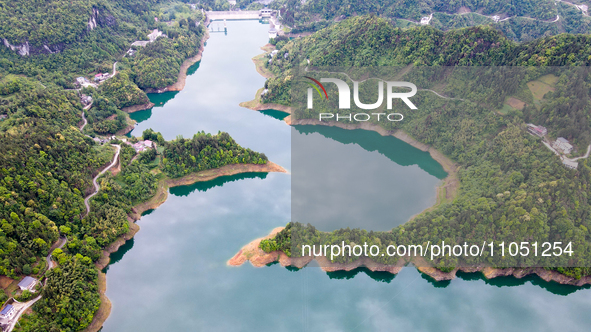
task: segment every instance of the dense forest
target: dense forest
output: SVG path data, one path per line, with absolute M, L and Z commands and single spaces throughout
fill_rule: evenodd
M 99 177 L 100 192 L 90 200 L 90 213 L 85 209 L 84 198 L 93 191 L 92 178 L 111 162 L 115 152 L 110 144 L 97 144 L 89 135 L 111 135 L 128 125 L 129 118 L 121 109 L 130 106 L 148 103 L 149 99 L 143 89 L 162 88 L 175 82 L 183 61 L 197 53 L 206 32 L 201 10 L 179 1 L 129 0 L 22 1 L 0 1 L 0 142 L 2 149 L 0 156 L 0 219 L 0 274 L 17 280 L 30 274 L 46 283 L 40 290 L 42 297 L 33 307 L 33 314 L 22 316 L 15 331 L 80 331 L 89 325 L 100 304 L 97 281 L 98 271 L 94 264 L 101 256 L 103 248 L 129 230 L 129 216 L 134 206 L 153 198 L 163 179 L 233 163 L 267 163 L 265 155 L 240 147 L 226 132 L 215 135 L 200 133 L 190 140 L 181 139 L 166 142 L 161 134 L 148 130 L 142 139 L 153 139 L 156 145 L 139 154 L 132 146 L 139 138 L 130 138 L 127 143 L 116 139 L 110 142 L 121 146 L 118 171 Z M 116 60 L 118 73 L 95 87 L 80 87 L 74 83 L 77 77 L 93 78 L 96 73 L 111 73 Z M 67 244 L 61 249 L 54 250 L 52 256 L 58 266 L 49 270 L 45 258 L 59 237 L 67 237 Z M 144 47 L 129 46 L 135 41 L 145 41 L 155 28 L 164 34 Z M 93 97 L 91 107 L 83 110 L 82 95 Z M 38 295 L 25 292 L 17 298 L 26 301 Z M 0 296 L 3 300 L 18 294 L 12 291 Z M 88 124 L 80 131 L 83 111 Z
M 255 152 L 249 149 L 243 148 L 239 145 L 226 133 L 220 133 L 214 136 L 202 132 L 194 135 L 192 139 L 179 138 L 169 142 L 165 142 L 164 145 L 162 164 L 163 171 L 170 177 L 179 177 L 190 173 L 208 169 L 221 167 L 225 165 L 242 163 L 255 164 L 266 164 L 267 158 L 264 154 Z
M 506 241 L 572 241 L 576 254 L 571 257 L 551 258 L 542 260 L 508 257 L 501 262 L 489 259 L 485 262 L 494 266 L 570 266 L 579 268 L 561 269 L 563 273 L 577 277 L 590 273 L 591 225 L 591 206 L 587 198 L 591 171 L 587 160 L 579 160 L 578 170 L 565 168 L 560 159 L 542 145 L 539 139 L 527 133 L 525 123 L 532 122 L 546 126 L 551 137 L 565 136 L 574 144 L 582 155 L 591 141 L 590 102 L 591 73 L 588 68 L 591 53 L 589 36 L 583 35 L 560 35 L 520 44 L 514 43 L 492 28 L 478 27 L 443 32 L 429 27 L 405 29 L 394 28 L 387 20 L 373 16 L 363 16 L 344 21 L 304 38 L 290 41 L 283 46 L 267 67 L 277 75 L 266 82 L 267 93 L 263 97 L 264 101 L 292 105 L 292 120 L 316 118 L 318 113 L 331 108 L 320 104 L 310 111 L 301 104 L 291 104 L 300 96 L 291 89 L 297 86 L 304 65 L 308 67 L 307 76 L 326 77 L 328 71 L 354 72 L 359 67 L 395 69 L 393 76 L 415 82 L 419 88 L 434 89 L 451 99 L 443 98 L 429 91 L 420 91 L 413 99 L 420 107 L 406 114 L 403 122 L 375 122 L 388 130 L 401 129 L 419 141 L 433 146 L 459 165 L 460 190 L 456 198 L 416 217 L 410 222 L 386 232 L 373 232 L 346 229 L 327 233 L 319 232 L 312 226 L 289 227 L 290 237 L 284 234 L 260 244 L 267 251 L 288 249 L 292 255 L 301 254 L 301 245 L 367 241 L 383 249 L 390 244 L 420 244 L 441 242 L 452 243 L 480 243 L 484 240 Z M 534 95 L 529 84 L 551 77 L 553 88 L 542 97 Z M 445 259 L 433 262 L 444 269 L 478 262 L 474 260 Z M 523 108 L 501 112 L 508 97 L 519 98 L 526 102 Z M 378 262 L 393 263 L 395 258 L 373 257 Z M 477 67 L 484 65 L 494 65 L 503 67 Z
M 591 19 L 573 5 L 547 0 L 529 0 L 509 1 L 505 0 L 483 1 L 454 1 L 432 0 L 427 1 L 405 0 L 401 1 L 389 0 L 373 0 L 369 1 L 353 0 L 340 0 L 336 1 L 322 0 L 297 1 L 293 0 L 279 0 L 273 2 L 270 7 L 281 10 L 282 21 L 291 28 L 291 32 L 297 34 L 302 32 L 317 31 L 343 19 L 359 15 L 374 14 L 387 19 L 392 23 L 400 27 L 417 26 L 423 17 L 433 15 L 429 24 L 439 29 L 447 30 L 479 25 L 490 25 L 504 32 L 509 38 L 520 41 L 528 41 L 536 38 L 563 33 L 591 33 Z M 561 18 L 558 22 L 553 22 L 558 14 Z M 492 17 L 498 15 L 498 22 Z M 579 4 L 580 0 L 573 3 Z

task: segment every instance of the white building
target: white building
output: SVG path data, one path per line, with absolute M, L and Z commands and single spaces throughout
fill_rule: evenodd
M 277 30 L 275 28 L 271 28 L 269 31 L 269 38 L 272 39 L 277 37 Z
M 565 138 L 561 137 L 560 137 L 554 142 L 553 147 L 555 149 L 561 151 L 565 154 L 570 154 L 572 151 L 573 147 Z
M 18 285 L 21 290 L 28 290 L 32 292 L 35 292 L 34 288 L 35 286 L 38 282 L 38 280 L 29 276 L 27 276 L 22 280 L 20 281 Z
M 155 29 L 151 32 L 153 33 L 148 34 L 148 39 L 149 37 L 150 42 L 154 42 L 158 37 L 162 36 L 163 33 L 157 29 Z
M 7 304 L 0 312 L 0 318 L 7 319 L 11 319 L 14 315 L 16 312 L 14 308 L 11 304 Z
M 270 17 L 273 12 L 273 10 L 272 9 L 264 8 L 259 11 L 259 16 L 264 17 Z
M 568 168 L 573 169 L 577 169 L 578 165 L 578 162 L 570 160 L 571 159 L 565 158 L 560 158 L 562 159 L 562 163 Z

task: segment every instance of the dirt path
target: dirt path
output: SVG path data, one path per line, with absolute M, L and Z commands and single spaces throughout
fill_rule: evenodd
M 86 217 L 90 211 L 90 207 L 89 202 L 90 199 L 97 194 L 100 189 L 100 187 L 97 182 L 97 179 L 104 174 L 104 173 L 117 164 L 117 162 L 119 155 L 121 147 L 120 145 L 112 144 L 110 145 L 115 146 L 117 150 L 115 155 L 111 164 L 101 171 L 98 175 L 94 177 L 93 182 L 93 186 L 94 184 L 95 191 L 85 198 L 84 203 L 86 207 L 86 213 L 84 217 Z

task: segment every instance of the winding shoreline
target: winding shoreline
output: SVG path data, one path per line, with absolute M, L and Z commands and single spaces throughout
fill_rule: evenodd
M 267 253 L 258 247 L 261 240 L 273 238 L 279 232 L 285 227 L 276 227 L 269 235 L 254 240 L 242 247 L 236 255 L 226 262 L 228 266 L 240 266 L 249 260 L 253 267 L 263 267 L 271 263 L 278 262 L 283 267 L 293 266 L 301 269 L 315 259 L 324 272 L 349 271 L 359 268 L 364 267 L 373 272 L 388 272 L 395 275 L 401 271 L 408 263 L 412 263 L 418 271 L 430 277 L 436 281 L 454 280 L 458 271 L 469 273 L 481 272 L 485 279 L 492 279 L 497 277 L 512 276 L 518 279 L 534 274 L 546 282 L 554 281 L 560 284 L 578 286 L 591 285 L 591 276 L 585 276 L 578 280 L 555 271 L 551 271 L 540 268 L 507 268 L 477 267 L 464 267 L 456 268 L 450 272 L 443 272 L 426 264 L 422 259 L 408 256 L 400 259 L 396 264 L 392 265 L 377 263 L 367 257 L 363 257 L 351 263 L 333 263 L 325 256 L 314 257 L 310 256 L 291 258 L 281 251 Z
M 149 88 L 143 91 L 147 93 L 163 93 L 169 91 L 180 91 L 184 89 L 187 77 L 187 71 L 191 66 L 200 61 L 201 61 L 206 41 L 210 38 L 209 31 L 205 28 L 205 33 L 200 43 L 200 46 L 196 55 L 192 57 L 186 59 L 181 65 L 179 73 L 176 82 L 169 86 L 159 89 L 153 88 Z M 209 23 L 209 18 L 206 17 L 204 24 L 205 27 L 207 27 Z
M 132 113 L 140 111 L 149 109 L 155 106 L 155 104 L 151 102 L 150 102 L 143 104 L 139 104 L 122 108 L 121 110 L 126 113 Z
M 210 181 L 219 177 L 251 172 L 266 173 L 276 172 L 281 173 L 288 173 L 284 168 L 268 160 L 266 164 L 236 164 L 226 165 L 219 168 L 206 170 L 189 174 L 182 177 L 173 179 L 169 178 L 165 178 L 159 181 L 158 188 L 154 196 L 146 202 L 139 203 L 132 208 L 132 213 L 128 214 L 129 231 L 119 237 L 102 250 L 101 256 L 95 265 L 99 271 L 98 278 L 99 294 L 101 301 L 99 308 L 96 312 L 91 323 L 83 332 L 98 332 L 102 327 L 107 318 L 109 317 L 112 305 L 106 294 L 106 275 L 102 270 L 110 263 L 110 254 L 115 252 L 127 241 L 134 237 L 141 228 L 134 222 L 141 218 L 143 212 L 156 208 L 165 202 L 168 196 L 168 189 L 172 187 L 188 185 L 198 182 Z
M 443 184 L 437 187 L 437 196 L 436 203 L 432 206 L 411 217 L 410 221 L 416 216 L 431 210 L 445 200 L 452 200 L 458 194 L 460 184 L 457 172 L 460 167 L 436 149 L 413 138 L 402 130 L 389 131 L 376 124 L 364 122 L 356 124 L 347 124 L 335 122 L 323 122 L 313 119 L 291 119 L 293 109 L 289 106 L 274 104 L 261 104 L 260 95 L 262 89 L 258 89 L 254 100 L 240 103 L 240 106 L 257 111 L 272 109 L 278 110 L 291 114 L 283 120 L 289 125 L 315 125 L 334 126 L 344 129 L 360 129 L 376 131 L 383 136 L 393 136 L 423 151 L 429 152 L 432 158 L 442 165 L 448 176 L 443 180 Z M 228 260 L 227 265 L 238 266 L 249 260 L 254 267 L 261 267 L 277 261 L 283 266 L 293 266 L 301 268 L 313 260 L 318 260 L 324 271 L 331 272 L 341 270 L 348 271 L 361 267 L 365 267 L 372 271 L 386 271 L 396 274 L 409 262 L 401 260 L 394 265 L 388 265 L 376 263 L 366 258 L 361 258 L 350 264 L 333 264 L 324 257 L 312 257 L 290 258 L 282 252 L 265 253 L 257 247 L 261 240 L 273 237 L 284 227 L 278 227 L 265 237 L 253 240 L 241 249 L 235 256 Z M 457 271 L 470 273 L 481 272 L 486 279 L 505 276 L 512 276 L 518 279 L 534 274 L 547 282 L 554 281 L 561 284 L 577 286 L 583 286 L 591 283 L 591 276 L 585 276 L 578 280 L 555 271 L 550 271 L 543 268 L 503 268 L 481 267 L 461 267 L 447 273 L 432 267 L 426 266 L 422 267 L 415 264 L 416 269 L 437 281 L 450 280 L 455 279 Z M 259 73 L 266 78 L 270 78 L 265 75 L 260 62 L 255 61 L 256 57 L 252 59 Z

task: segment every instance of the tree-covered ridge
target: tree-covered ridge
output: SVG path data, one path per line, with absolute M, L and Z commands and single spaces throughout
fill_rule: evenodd
M 60 266 L 50 270 L 47 274 L 47 284 L 41 292 L 42 297 L 35 305 L 35 309 L 44 315 L 28 315 L 23 319 L 19 320 L 19 324 L 15 327 L 15 331 L 46 331 L 50 332 L 57 331 L 79 331 L 85 328 L 91 323 L 94 314 L 100 304 L 97 282 L 98 272 L 89 259 L 85 259 L 80 255 L 70 256 L 63 254 L 60 249 L 56 249 L 53 256 L 60 261 Z
M 87 189 L 91 186 L 90 179 L 96 169 L 108 161 L 108 155 L 97 149 L 73 127 L 60 128 L 47 125 L 42 121 L 31 119 L 24 124 L 12 128 L 8 131 L 0 133 L 0 141 L 3 147 L 3 152 L 0 156 L 1 173 L 0 180 L 1 203 L 3 207 L 0 211 L 2 230 L 0 241 L 2 243 L 1 274 L 15 277 L 22 273 L 24 265 L 36 263 L 42 256 L 47 254 L 50 245 L 57 239 L 59 226 L 78 224 L 84 211 L 83 198 Z
M 52 45 L 62 43 L 72 43 L 86 27 L 92 13 L 92 6 L 97 2 L 90 0 L 76 0 L 72 1 L 56 0 L 16 0 L 6 1 L 2 0 L 0 5 L 0 37 L 13 44 L 22 44 L 27 42 L 35 46 Z
M 205 33 L 205 29 L 202 23 L 197 27 L 195 21 L 188 22 L 184 20 L 184 26 L 179 26 L 179 30 L 172 30 L 168 32 L 171 38 L 159 38 L 154 42 L 149 44 L 144 48 L 139 51 L 132 61 L 131 66 L 135 83 L 142 89 L 147 89 L 151 88 L 156 89 L 163 88 L 176 82 L 181 66 L 185 59 L 194 56 L 198 53 L 200 43 Z
M 220 167 L 231 164 L 265 164 L 268 160 L 265 155 L 240 146 L 226 132 L 221 132 L 216 135 L 206 134 L 202 132 L 194 135 L 192 139 L 185 139 L 181 137 L 163 144 L 164 149 L 162 153 L 162 169 L 164 173 L 173 178 L 183 176 L 193 172 Z
M 412 99 L 421 107 L 406 114 L 402 122 L 378 123 L 386 130 L 401 129 L 417 140 L 432 146 L 459 164 L 460 192 L 453 201 L 444 203 L 389 232 L 370 232 L 344 229 L 328 233 L 317 232 L 313 227 L 302 228 L 301 233 L 291 228 L 291 255 L 297 255 L 303 244 L 337 244 L 363 241 L 377 245 L 383 250 L 388 244 L 464 243 L 481 243 L 485 241 L 572 241 L 576 255 L 539 261 L 529 258 L 506 257 L 502 264 L 489 260 L 493 266 L 516 266 L 532 264 L 547 266 L 591 266 L 590 203 L 587 198 L 591 171 L 588 160 L 581 159 L 576 170 L 569 169 L 536 138 L 527 133 L 525 123 L 532 122 L 546 126 L 551 137 L 563 135 L 573 143 L 582 155 L 591 141 L 591 73 L 588 68 L 591 52 L 589 35 L 561 35 L 519 44 L 510 41 L 491 28 L 477 27 L 445 32 L 428 27 L 403 30 L 392 27 L 386 20 L 367 16 L 344 21 L 304 38 L 285 43 L 268 67 L 277 75 L 266 83 L 268 91 L 263 97 L 264 101 L 290 104 L 292 84 L 298 69 L 309 66 L 308 76 L 329 66 L 340 68 L 400 66 L 406 74 L 399 79 L 415 82 L 422 88 L 438 90 L 441 94 L 459 99 L 446 99 L 427 91 L 421 91 Z M 546 75 L 554 76 L 552 88 L 536 101 L 529 89 L 529 83 Z M 521 98 L 526 104 L 523 109 L 501 114 L 499 110 L 508 97 Z M 292 120 L 317 117 L 317 104 L 313 110 L 301 110 L 293 105 Z M 439 266 L 451 267 L 474 262 L 470 260 L 445 259 L 434 262 Z M 261 244 L 267 251 L 286 249 L 284 242 L 271 239 Z M 589 268 L 568 268 L 560 271 L 575 277 L 591 274 Z M 374 257 L 377 262 L 394 264 L 394 258 Z M 512 67 L 514 75 L 512 80 L 505 82 L 504 72 L 511 72 Z M 475 67 L 500 64 L 508 67 Z M 547 66 L 571 66 L 557 68 Z
M 75 125 L 80 121 L 80 113 L 81 109 L 75 93 L 54 88 L 46 88 L 33 80 L 22 77 L 17 77 L 9 75 L 3 79 L 0 79 L 0 115 L 6 116 L 6 119 L 0 123 L 0 129 L 6 128 L 25 123 L 27 119 L 33 118 L 46 120 L 52 123 Z
M 141 78 L 148 74 L 147 70 L 155 70 L 163 77 L 165 82 L 170 82 L 170 78 L 178 74 L 180 63 L 197 52 L 196 48 L 204 34 L 203 28 L 199 29 L 196 24 L 204 19 L 200 10 L 191 8 L 179 2 L 176 6 L 182 8 L 183 15 L 173 18 L 164 15 L 161 11 L 166 1 L 128 1 L 88 0 L 93 4 L 84 19 L 85 23 L 80 31 L 75 31 L 70 25 L 63 25 L 71 30 L 63 34 L 59 29 L 47 32 L 49 40 L 43 42 L 51 46 L 49 51 L 44 46 L 30 46 L 30 55 L 23 56 L 0 43 L 0 72 L 33 77 L 47 85 L 57 85 L 64 88 L 73 88 L 74 79 L 79 75 L 90 77 L 97 73 L 110 72 L 114 61 L 120 60 L 124 69 L 137 65 L 141 84 L 154 87 L 158 86 L 159 77 Z M 141 46 L 138 54 L 141 59 L 150 58 L 157 59 L 142 65 L 132 57 L 122 57 L 135 40 L 148 40 L 147 35 L 158 28 L 166 36 L 161 38 L 168 38 L 172 44 L 161 40 L 165 47 L 157 47 L 143 56 Z M 60 12 L 68 12 L 68 2 L 58 0 L 50 2 L 60 6 Z M 60 43 L 61 37 L 75 33 L 76 38 L 53 47 L 54 43 Z M 7 24 L 5 20 L 0 20 L 0 30 L 19 30 Z M 85 26 L 90 19 L 95 16 L 97 25 L 92 31 Z M 11 4 L 20 11 L 27 6 L 18 1 Z M 44 20 L 51 24 L 51 15 L 43 15 Z M 18 34 L 27 34 L 29 30 L 24 30 Z M 93 9 L 97 10 L 98 14 L 94 14 Z M 137 77 L 131 73 L 132 78 Z
M 89 127 L 86 131 L 98 134 L 113 134 L 126 127 L 126 114 L 119 110 L 112 101 L 98 94 L 94 94 L 94 99 L 92 107 L 90 109 L 85 111 L 89 126 Z
M 591 33 L 591 20 L 573 5 L 549 0 L 525 0 L 513 1 L 503 0 L 485 1 L 475 0 L 456 2 L 437 0 L 422 1 L 410 0 L 373 0 L 369 1 L 349 0 L 330 1 L 326 0 L 311 0 L 303 2 L 292 0 L 280 0 L 272 3 L 272 7 L 281 10 L 283 22 L 292 28 L 293 33 L 319 30 L 345 18 L 362 15 L 373 14 L 387 19 L 400 27 L 417 26 L 422 17 L 433 15 L 428 23 L 438 29 L 447 30 L 479 25 L 490 25 L 506 33 L 509 38 L 521 41 L 528 41 L 539 37 L 553 35 L 560 33 Z M 561 22 L 554 22 L 559 15 Z M 499 22 L 495 21 L 494 15 L 498 17 Z
M 429 27 L 421 27 L 406 29 L 393 27 L 387 20 L 372 16 L 363 16 L 346 20 L 328 28 L 319 31 L 308 37 L 292 40 L 283 45 L 270 64 L 265 65 L 276 75 L 264 84 L 268 91 L 263 97 L 263 101 L 287 105 L 290 101 L 289 88 L 296 69 L 308 65 L 315 67 L 337 66 L 341 67 L 404 66 L 408 65 L 427 66 L 542 66 L 591 65 L 591 37 L 587 35 L 576 35 L 566 34 L 538 39 L 527 43 L 516 43 L 504 37 L 497 31 L 487 26 L 467 28 L 445 32 Z
M 130 106 L 149 103 L 149 99 L 145 92 L 142 90 L 130 80 L 128 72 L 124 71 L 119 73 L 102 84 L 99 89 L 101 94 L 113 102 L 117 108 L 122 108 Z

